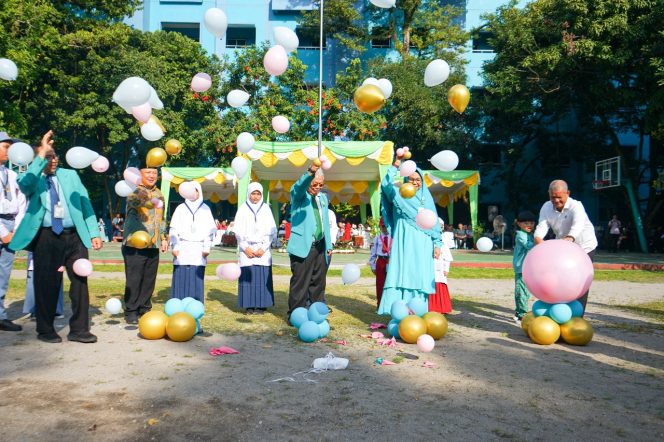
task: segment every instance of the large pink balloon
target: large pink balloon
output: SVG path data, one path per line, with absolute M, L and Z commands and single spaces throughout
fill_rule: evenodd
M 401 164 L 401 166 L 399 170 L 402 177 L 408 177 L 412 175 L 412 174 L 416 172 L 417 166 L 415 162 L 411 160 L 407 160 Z
M 205 92 L 210 88 L 212 84 L 212 80 L 209 74 L 205 73 L 198 73 L 192 78 L 191 85 L 191 89 L 196 92 Z
M 275 45 L 267 51 L 265 55 L 263 60 L 266 71 L 272 75 L 277 76 L 283 74 L 286 70 L 288 66 L 288 56 L 286 51 L 283 47 L 279 45 Z
M 97 160 L 93 161 L 91 165 L 92 168 L 95 172 L 102 173 L 108 170 L 109 166 L 109 161 L 106 157 L 100 156 Z
M 134 185 L 138 185 L 141 183 L 142 179 L 141 174 L 139 169 L 135 167 L 128 167 L 123 173 L 124 180 Z
M 198 197 L 197 193 L 197 189 L 190 180 L 182 183 L 178 187 L 178 192 L 183 198 L 191 201 L 195 201 Z
M 226 264 L 222 264 L 217 267 L 216 272 L 217 276 L 221 279 L 231 280 L 235 280 L 239 279 L 241 273 L 241 269 L 239 265 L 235 263 L 228 263 Z
M 145 103 L 131 108 L 131 112 L 134 117 L 139 121 L 144 122 L 142 123 L 147 123 L 150 118 L 152 114 L 152 109 L 148 101 Z
M 551 304 L 560 303 L 568 303 L 580 297 L 589 289 L 593 279 L 594 273 L 592 262 L 580 246 L 572 242 L 563 240 L 550 240 L 537 245 L 527 254 L 523 264 L 523 276 L 525 284 L 534 296 L 543 301 Z
M 272 126 L 275 131 L 282 134 L 287 132 L 288 131 L 290 127 L 290 123 L 286 117 L 280 115 L 278 116 L 273 117 L 272 122 Z
M 90 276 L 93 271 L 93 267 L 91 262 L 87 259 L 82 258 L 76 260 L 73 265 L 74 274 L 75 272 L 78 276 L 85 277 Z
M 433 337 L 427 334 L 426 334 L 419 336 L 417 340 L 417 346 L 420 351 L 425 352 L 430 352 L 434 349 L 435 345 L 435 341 L 434 341 Z
M 438 215 L 431 210 L 427 209 L 422 209 L 424 210 L 420 210 L 416 216 L 416 222 L 418 226 L 424 230 L 431 230 L 434 226 L 438 224 Z

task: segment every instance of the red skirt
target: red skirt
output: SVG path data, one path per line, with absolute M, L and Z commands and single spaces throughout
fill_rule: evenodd
M 452 312 L 452 306 L 448 288 L 446 283 L 436 282 L 436 293 L 429 295 L 428 299 L 428 303 L 429 311 L 433 311 L 445 314 Z

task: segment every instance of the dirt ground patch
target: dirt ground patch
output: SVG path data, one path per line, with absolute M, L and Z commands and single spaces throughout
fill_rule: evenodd
M 0 413 L 3 417 L 2 440 L 161 440 L 333 440 L 481 440 L 506 438 L 517 440 L 663 440 L 664 426 L 664 324 L 650 317 L 616 308 L 621 305 L 664 300 L 663 285 L 596 281 L 591 291 L 588 317 L 596 331 L 594 340 L 587 348 L 558 345 L 543 347 L 531 343 L 509 319 L 513 306 L 511 280 L 455 280 L 453 290 L 455 313 L 449 316 L 451 330 L 429 355 L 421 353 L 414 346 L 402 344 L 400 349 L 387 349 L 362 336 L 347 336 L 348 346 L 326 343 L 302 344 L 291 335 L 270 333 L 258 336 L 199 336 L 187 343 L 142 340 L 135 329 L 101 314 L 94 316 L 93 331 L 101 340 L 93 345 L 66 342 L 54 346 L 36 341 L 34 323 L 22 318 L 23 333 L 0 333 Z M 314 359 L 330 352 L 351 359 L 347 370 L 306 375 L 294 374 L 308 369 Z M 242 354 L 211 357 L 208 349 L 224 344 L 238 349 Z M 418 356 L 393 366 L 377 366 L 374 361 L 379 357 L 392 359 L 402 354 Z M 57 320 L 61 336 L 67 334 L 66 320 Z M 434 362 L 434 368 L 422 367 L 424 361 Z M 271 381 L 290 376 L 296 381 Z

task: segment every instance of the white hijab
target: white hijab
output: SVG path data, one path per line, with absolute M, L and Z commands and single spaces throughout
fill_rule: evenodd
M 216 225 L 210 209 L 203 201 L 203 195 L 201 185 L 194 181 L 192 183 L 198 192 L 198 198 L 194 201 L 186 200 L 177 207 L 173 214 L 170 225 L 172 235 L 174 230 L 179 240 L 196 241 L 203 241 L 215 233 L 216 229 Z
M 267 240 L 266 236 L 271 236 L 276 233 L 276 225 L 271 211 L 269 206 L 263 202 L 263 188 L 259 182 L 251 182 L 248 187 L 246 202 L 239 207 L 235 219 L 235 224 L 234 233 L 243 241 L 247 241 L 258 242 Z M 256 203 L 252 203 L 249 197 L 253 191 L 259 191 L 261 194 L 261 199 Z

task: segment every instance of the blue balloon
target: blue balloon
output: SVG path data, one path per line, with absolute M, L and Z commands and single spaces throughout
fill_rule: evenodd
M 387 330 L 390 336 L 395 338 L 400 340 L 400 336 L 398 330 L 399 326 L 399 322 L 394 319 L 392 319 L 387 325 Z
M 572 313 L 572 317 L 582 317 L 584 310 L 583 306 L 580 301 L 576 300 L 573 301 L 567 304 L 571 309 Z
M 183 309 L 186 309 L 186 307 L 190 302 L 196 300 L 192 297 L 186 297 L 182 299 L 182 303 Z
M 202 330 L 202 326 L 201 328 L 200 322 L 197 318 L 196 320 L 196 334 L 200 333 Z
M 298 307 L 291 312 L 290 321 L 291 325 L 297 328 L 299 328 L 304 322 L 308 321 L 308 313 L 306 308 L 302 307 Z
M 395 301 L 391 307 L 391 314 L 392 318 L 398 322 L 405 318 L 405 317 L 409 315 L 408 305 L 403 301 Z
M 166 303 L 164 309 L 164 311 L 167 316 L 171 316 L 176 313 L 184 311 L 182 304 L 182 300 L 177 298 L 170 298 Z
M 551 306 L 551 304 L 546 303 L 540 300 L 538 300 L 533 303 L 532 310 L 534 316 L 537 317 L 542 316 L 546 316 L 548 313 Z
M 315 302 L 309 307 L 308 314 L 308 320 L 313 321 L 319 324 L 326 320 L 330 312 L 329 308 L 325 303 L 321 302 Z
M 319 324 L 313 321 L 306 321 L 299 327 L 298 331 L 298 335 L 301 340 L 305 342 L 312 342 L 318 339 L 320 331 Z
M 319 328 L 319 338 L 323 338 L 327 336 L 329 334 L 330 330 L 330 326 L 328 321 L 326 320 L 325 320 L 318 324 Z
M 428 312 L 428 302 L 422 298 L 417 297 L 412 299 L 408 302 L 408 308 L 417 316 L 422 316 Z
M 204 304 L 197 300 L 194 299 L 185 305 L 184 311 L 190 314 L 195 319 L 201 319 L 205 312 Z
M 559 324 L 562 324 L 568 321 L 572 318 L 572 310 L 568 304 L 563 303 L 559 303 L 551 306 L 549 309 L 548 315 L 556 322 Z

